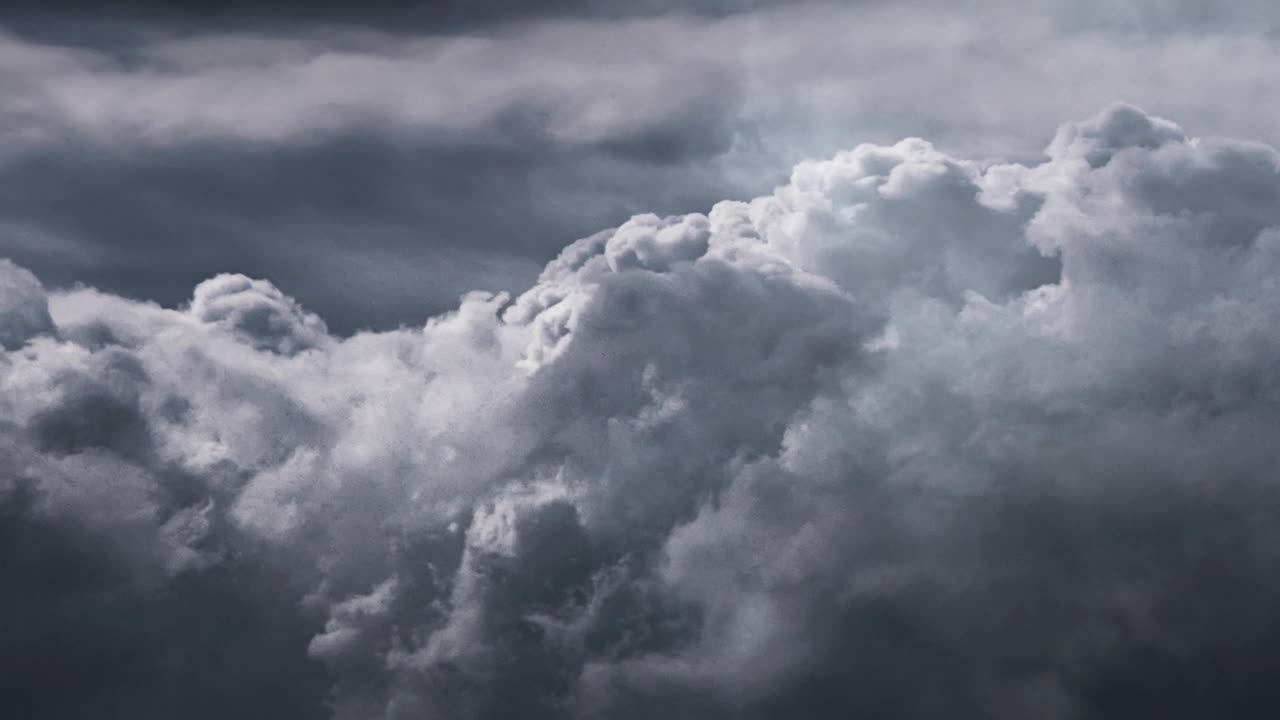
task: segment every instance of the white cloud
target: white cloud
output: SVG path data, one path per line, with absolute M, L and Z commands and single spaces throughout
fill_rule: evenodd
M 248 344 L 257 349 L 270 349 L 286 354 L 314 348 L 328 339 L 327 328 L 319 318 L 302 310 L 299 305 L 268 282 L 251 279 L 242 275 L 223 274 L 196 285 L 190 309 L 191 314 L 202 322 L 221 326 L 236 334 Z
M 1043 164 L 990 166 L 948 156 L 922 140 L 859 148 L 801 166 L 773 194 L 671 219 L 645 215 L 570 245 L 518 299 L 475 292 L 422 328 L 338 338 L 268 282 L 224 275 L 197 286 L 191 307 L 174 311 L 81 288 L 47 294 L 53 323 L 21 323 L 0 363 L 3 463 L 41 498 L 42 508 L 130 549 L 153 576 L 185 578 L 256 547 L 288 565 L 322 614 L 309 649 L 333 672 L 338 716 L 495 716 L 508 709 L 619 715 L 696 702 L 706 715 L 801 712 L 803 698 L 825 697 L 835 711 L 934 717 L 917 684 L 962 716 L 1023 717 L 1036 711 L 1108 718 L 1090 683 L 1131 682 L 1108 664 L 1131 653 L 1274 653 L 1255 637 L 1271 627 L 1274 485 L 1280 284 L 1280 159 L 1266 145 L 1191 138 L 1174 124 L 1122 105 L 1059 131 Z M 25 272 L 10 267 L 0 318 L 27 318 L 47 295 Z M 1238 619 L 1218 629 L 1206 624 L 1222 610 Z

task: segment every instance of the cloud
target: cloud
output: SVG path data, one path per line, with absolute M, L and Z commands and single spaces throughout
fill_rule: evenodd
M 50 20 L 93 13 L 98 21 L 127 22 L 141 17 L 178 26 L 212 23 L 231 28 L 278 26 L 294 23 L 355 25 L 392 31 L 425 34 L 448 34 L 550 19 L 614 20 L 669 15 L 696 17 L 721 17 L 779 4 L 786 0 L 545 0 L 536 4 L 513 0 L 372 0 L 359 4 L 290 0 L 206 2 L 199 0 L 167 3 L 150 0 L 122 0 L 107 8 L 75 0 L 65 0 L 54 6 L 26 0 L 14 0 L 6 13 L 24 24 L 36 24 Z
M 52 320 L 49 315 L 47 302 L 40 284 L 33 274 L 7 260 L 0 260 L 0 308 L 4 309 L 0 315 L 0 347 L 7 349 L 19 347 L 32 337 L 53 330 Z
M 260 143 L 320 142 L 354 127 L 376 125 L 396 131 L 438 135 L 445 141 L 509 145 L 523 132 L 549 143 L 592 145 L 660 135 L 666 125 L 717 112 L 735 100 L 733 78 L 696 48 L 684 50 L 682 64 L 640 62 L 648 50 L 644 38 L 668 30 L 670 23 L 659 20 L 636 20 L 615 27 L 568 22 L 531 26 L 515 34 L 435 37 L 404 37 L 352 29 L 308 32 L 299 35 L 235 33 L 152 38 L 124 57 L 108 50 L 42 44 L 10 33 L 0 37 L 2 52 L 9 60 L 3 83 L 13 92 L 4 103 L 6 144 L 61 141 L 64 137 L 165 147 L 205 139 L 233 138 Z M 571 40 L 587 33 L 615 40 L 608 57 L 596 57 L 597 68 L 582 61 L 594 51 Z M 506 70 L 516 60 L 529 72 L 514 74 Z
M 960 10 L 923 3 L 808 3 L 719 14 L 664 12 L 610 23 L 572 12 L 514 25 L 482 25 L 423 34 L 409 21 L 391 29 L 361 28 L 299 15 L 285 27 L 269 23 L 168 25 L 143 13 L 100 24 L 84 14 L 46 19 L 44 34 L 38 16 L 3 38 L 3 174 L 12 178 L 2 211 L 17 228 L 0 235 L 0 248 L 60 287 L 73 277 L 134 297 L 177 303 L 203 277 L 229 270 L 269 276 L 321 313 L 341 332 L 421 321 L 470 287 L 521 289 L 563 241 L 646 210 L 675 214 L 765 192 L 800 158 L 830 155 L 854 136 L 888 143 L 907 133 L 925 135 L 950 151 L 1006 158 L 1039 151 L 1057 119 L 1123 96 L 1183 120 L 1197 132 L 1277 139 L 1266 122 L 1228 108 L 1275 105 L 1269 75 L 1251 70 L 1275 64 L 1266 12 L 1238 3 L 1200 33 L 1109 27 L 1100 8 L 1058 7 L 1031 15 L 991 2 Z M 340 263 L 352 247 L 372 247 L 380 268 L 485 260 L 425 307 L 412 287 L 430 279 L 415 275 L 394 287 L 316 287 L 272 251 L 308 257 L 325 266 Z M 1173 18 L 1197 17 L 1193 7 L 1129 2 Z M 374 307 L 358 306 L 369 291 L 387 296 Z M 1170 85 L 1197 87 L 1196 93 L 1159 93 Z
M 12 178 L 1 208 L 0 249 L 59 287 L 81 280 L 127 295 L 173 304 L 189 296 L 191 284 L 217 272 L 242 271 L 268 275 L 322 313 L 338 332 L 422 322 L 471 288 L 523 289 L 567 238 L 613 224 L 642 209 L 677 211 L 724 196 L 717 159 L 736 142 L 729 120 L 740 101 L 736 79 L 694 53 L 679 67 L 649 63 L 643 37 L 664 27 L 639 24 L 598 39 L 614 46 L 608 63 L 600 63 L 578 38 L 601 27 L 570 24 L 532 27 L 513 36 L 409 37 L 350 29 L 267 34 L 205 32 L 174 37 L 152 27 L 124 54 L 112 47 L 71 47 L 0 34 L 7 102 L 0 104 L 0 175 Z M 342 283 L 314 283 L 315 276 L 343 272 Z M 514 64 L 531 67 L 530 76 L 506 72 Z
M 189 312 L 199 321 L 225 328 L 256 349 L 268 349 L 287 354 L 317 347 L 328 338 L 327 329 L 321 319 L 303 310 L 296 301 L 286 296 L 268 282 L 239 275 L 224 274 L 203 282 L 196 286 Z
M 4 692 L 30 717 L 73 717 L 90 701 L 100 714 L 151 717 L 269 711 L 291 717 L 834 717 L 838 716 L 1119 718 L 1141 713 L 1267 717 L 1280 705 L 1266 674 L 1276 657 L 1274 487 L 1280 252 L 1280 154 L 1265 144 L 1192 136 L 1173 123 L 1124 104 L 1059 129 L 1039 164 L 960 160 L 917 138 L 802 163 L 774 193 L 681 216 L 643 215 L 569 245 L 520 296 L 475 292 L 420 327 L 340 337 L 268 281 L 223 274 L 196 286 L 191 303 L 168 308 L 82 287 L 47 291 L 30 273 L 6 264 L 0 285 L 6 344 L 0 363 L 0 518 L 6 591 L 0 615 L 20 632 L 0 657 L 16 674 Z
M 420 324 L 470 289 L 523 291 L 564 242 L 645 212 L 680 214 L 769 192 L 801 158 L 829 157 L 853 138 L 890 145 L 904 135 L 922 135 L 950 154 L 1035 163 L 1054 123 L 1123 96 L 1183 122 L 1196 134 L 1244 136 L 1279 143 L 1270 119 L 1279 110 L 1273 80 L 1275 14 L 1265 2 L 1207 6 L 1193 2 L 1050 3 L 1033 11 L 1005 2 L 672 2 L 422 3 L 419 12 L 283 2 L 215 9 L 203 4 L 134 3 L 130 10 L 0 10 L 0 145 L 0 251 L 59 289 L 78 281 L 121 295 L 173 305 L 188 299 L 194 283 L 227 271 L 267 278 L 322 316 L 336 334 Z

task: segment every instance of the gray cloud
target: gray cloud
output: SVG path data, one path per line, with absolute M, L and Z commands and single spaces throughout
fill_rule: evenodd
M 0 309 L 0 347 L 10 349 L 22 346 L 29 338 L 53 330 L 53 323 L 48 311 L 48 304 L 39 281 L 31 272 L 6 260 L 0 260 Z
M 609 69 L 586 73 L 581 51 L 547 52 L 542 80 L 526 83 L 505 69 L 571 39 L 571 28 L 551 29 L 521 41 L 412 40 L 345 33 L 334 43 L 323 38 L 230 36 L 145 43 L 129 61 L 101 52 L 49 47 L 7 37 L 12 87 L 0 172 L 21 179 L 0 200 L 7 224 L 0 238 L 6 252 L 59 285 L 76 279 L 173 304 L 210 272 L 256 268 L 295 290 L 343 330 L 420 321 L 474 287 L 525 287 L 563 239 L 621 220 L 646 206 L 681 211 L 692 202 L 710 203 L 724 191 L 715 162 L 693 173 L 689 168 L 724 151 L 734 140 L 725 115 L 736 107 L 735 84 L 718 69 L 652 68 L 638 72 L 628 95 L 619 81 L 642 46 L 633 40 Z M 342 285 L 316 284 L 310 279 L 345 266 Z M 246 93 L 237 100 L 219 96 L 231 87 Z M 243 83 L 254 76 L 263 82 L 257 91 Z M 297 72 L 312 73 L 313 81 L 295 82 Z M 399 90 L 387 84 L 394 73 L 402 78 Z M 289 98 L 278 91 L 286 86 L 302 92 Z M 631 188 L 652 188 L 636 198 Z
M 409 14 L 337 7 L 306 14 L 284 5 L 213 13 L 199 4 L 165 15 L 143 7 L 106 19 L 71 10 L 4 14 L 9 30 L 0 40 L 0 177 L 0 250 L 59 288 L 80 281 L 132 297 L 176 305 L 196 282 L 222 271 L 265 276 L 324 316 L 336 333 L 418 324 L 472 288 L 521 291 L 563 242 L 644 212 L 679 213 L 768 192 L 796 161 L 830 155 L 854 137 L 882 143 L 918 134 L 959 155 L 1035 161 L 1053 123 L 1122 97 L 1181 120 L 1197 134 L 1245 136 L 1280 143 L 1268 118 L 1277 101 L 1268 68 L 1275 64 L 1274 13 L 1265 5 L 1143 2 L 1053 3 L 1033 12 L 1001 2 L 946 3 L 568 3 L 552 7 L 465 3 Z
M 286 27 L 290 22 L 323 25 L 343 24 L 422 34 L 448 34 L 530 21 L 576 19 L 599 21 L 677 14 L 690 17 L 721 17 L 781 4 L 787 0 L 546 0 L 534 4 L 520 0 L 368 0 L 356 4 L 337 0 L 228 0 L 223 2 L 196 0 L 166 3 L 155 0 L 120 0 L 107 7 L 78 0 L 63 0 L 55 5 L 27 0 L 16 0 L 5 7 L 5 16 L 23 26 L 57 33 L 58 29 L 48 28 L 52 20 L 69 17 L 81 19 L 91 14 L 98 23 L 125 24 L 142 20 L 179 27 L 215 25 L 230 29 L 267 26 Z
M 190 301 L 166 308 L 83 287 L 50 291 L 12 264 L 0 275 L 7 344 L 0 358 L 0 445 L 5 620 L 21 633 L 3 650 L 7 703 L 31 717 L 78 717 L 88 701 L 108 716 L 157 717 L 267 712 L 289 717 L 848 717 L 1098 718 L 1274 715 L 1275 560 L 1277 343 L 1280 156 L 1269 145 L 1200 137 L 1131 106 L 1061 127 L 1039 163 L 980 163 L 954 157 L 917 138 L 802 163 L 774 193 L 685 215 L 643 215 L 569 245 L 519 297 L 478 292 L 420 327 L 339 337 L 269 282 L 222 275 L 197 286 Z
M 286 296 L 269 283 L 239 275 L 220 275 L 196 286 L 190 309 L 191 315 L 198 321 L 223 327 L 254 348 L 267 349 L 289 354 L 318 347 L 328 339 L 327 328 L 321 319 L 303 310 L 293 299 Z

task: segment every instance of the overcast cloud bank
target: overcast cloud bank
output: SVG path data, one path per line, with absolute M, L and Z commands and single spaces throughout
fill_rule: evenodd
M 420 324 L 474 287 L 524 291 L 565 242 L 644 211 L 677 214 L 766 193 L 802 158 L 827 157 L 856 141 L 887 143 L 918 134 L 952 155 L 1034 163 L 1056 124 L 1122 98 L 1179 121 L 1194 134 L 1250 137 L 1277 145 L 1279 12 L 1272 2 L 1188 0 L 931 0 L 762 1 L 749 0 L 557 0 L 535 3 L 492 0 L 349 3 L 285 0 L 221 3 L 130 0 L 105 11 L 99 2 L 0 7 L 0 254 L 32 270 L 53 289 L 83 282 L 123 296 L 177 305 L 198 281 L 225 271 L 265 277 L 324 317 L 334 334 Z
M 1041 164 L 974 164 L 914 138 L 801 163 L 773 194 L 682 216 L 643 215 L 569 245 L 519 297 L 476 291 L 423 327 L 342 337 L 267 281 L 222 274 L 196 286 L 189 305 L 170 309 L 86 288 L 50 291 L 16 264 L 0 265 L 0 571 L 5 705 L 24 717 L 230 717 L 230 713 L 295 718 L 824 717 L 971 718 L 1271 717 L 1280 707 L 1272 670 L 1280 660 L 1278 485 L 1280 410 L 1280 155 L 1263 143 L 1190 137 L 1175 124 L 1123 105 L 1058 130 Z

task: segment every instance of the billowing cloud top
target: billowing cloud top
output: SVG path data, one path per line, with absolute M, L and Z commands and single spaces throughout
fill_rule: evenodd
M 286 296 L 270 283 L 237 275 L 223 274 L 199 284 L 195 289 L 190 309 L 190 314 L 202 322 L 220 326 L 229 330 L 255 349 L 271 349 L 287 354 L 315 347 L 325 341 L 328 330 L 319 318 L 302 310 L 296 301 Z
M 1272 717 L 1280 702 L 1267 674 L 1277 661 L 1277 442 L 1280 419 L 1280 155 L 1263 144 L 1189 137 L 1175 124 L 1123 105 L 1059 130 L 1042 164 L 974 165 L 914 139 L 802 163 L 774 194 L 678 217 L 643 216 L 569 245 L 519 298 L 475 292 L 422 328 L 339 337 L 268 282 L 224 274 L 197 286 L 191 304 L 172 310 L 83 288 L 47 293 L 26 270 L 0 265 L 0 564 L 5 576 L 3 669 L 25 717 L 281 717 L 299 718 L 804 717 L 985 718 Z

